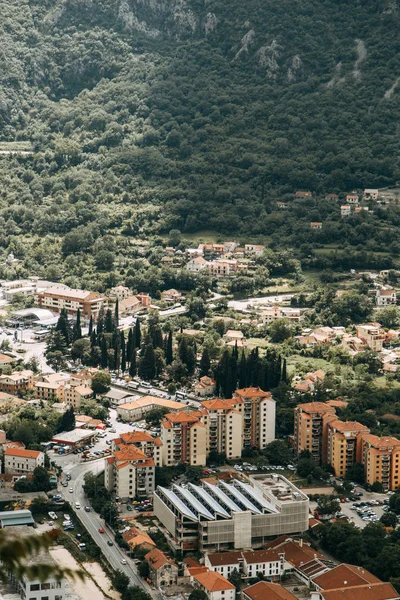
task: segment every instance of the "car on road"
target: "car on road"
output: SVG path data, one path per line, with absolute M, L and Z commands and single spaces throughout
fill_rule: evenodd
M 53 521 L 49 521 L 48 524 L 51 528 L 54 524 L 54 522 Z
M 132 506 L 128 504 L 127 506 L 127 510 L 130 511 L 134 510 L 133 509 Z
M 69 493 L 73 493 L 73 488 L 70 488 L 69 491 Z
M 126 565 L 127 563 L 126 559 L 122 558 L 124 559 L 121 559 L 121 564 Z
M 85 506 L 84 508 L 85 512 L 90 512 L 91 510 L 89 506 Z
M 109 546 L 113 546 L 113 542 L 111 540 L 107 540 L 108 547 Z
M 110 433 L 116 433 L 116 429 L 115 428 L 111 428 L 110 431 Z
M 68 483 L 69 482 L 65 481 L 60 484 L 64 487 L 68 487 Z
M 101 526 L 98 530 L 99 533 L 103 534 L 104 532 L 104 530 Z
M 75 507 L 78 511 L 80 508 L 80 503 L 79 502 L 75 502 Z

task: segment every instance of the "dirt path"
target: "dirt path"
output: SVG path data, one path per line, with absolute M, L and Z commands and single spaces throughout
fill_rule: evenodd
M 100 565 L 96 563 L 85 563 L 84 566 L 89 574 L 93 576 L 98 585 L 98 587 L 91 577 L 87 576 L 84 582 L 78 579 L 67 578 L 68 584 L 72 591 L 83 600 L 91 599 L 102 600 L 106 600 L 110 597 L 116 600 L 120 600 L 120 594 L 110 589 L 110 583 Z M 76 570 L 80 569 L 81 567 L 71 554 L 64 547 L 58 546 L 49 550 L 51 555 L 60 566 Z M 99 587 L 106 592 L 102 594 Z

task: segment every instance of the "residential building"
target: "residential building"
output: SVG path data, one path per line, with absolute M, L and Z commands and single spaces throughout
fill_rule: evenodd
M 345 217 L 350 216 L 351 212 L 351 207 L 349 204 L 345 204 L 340 207 L 341 213 L 341 217 Z
M 234 392 L 232 399 L 235 403 L 234 407 L 240 412 L 243 418 L 243 449 L 257 448 L 261 449 L 275 439 L 275 419 L 276 413 L 275 402 L 270 392 L 265 392 L 258 387 L 250 387 L 239 389 Z
M 366 343 L 368 347 L 376 352 L 380 352 L 382 350 L 383 344 L 385 340 L 385 332 L 381 327 L 379 323 L 367 323 L 369 324 L 359 325 L 356 327 L 357 335 L 362 341 Z
M 149 307 L 151 304 L 151 298 L 148 293 L 140 293 L 136 295 L 137 298 L 140 302 L 143 307 Z
M 363 195 L 363 199 L 366 200 L 378 200 L 379 196 L 379 190 L 377 189 L 365 189 Z
M 257 577 L 260 572 L 267 580 L 279 579 L 284 573 L 284 563 L 282 555 L 278 550 L 271 548 L 265 550 L 247 551 L 242 553 L 243 559 L 243 572 L 246 578 L 252 578 Z
M 335 589 L 325 590 L 321 590 L 317 592 L 311 592 L 311 600 L 399 600 L 400 596 L 392 584 L 380 581 L 379 583 L 369 584 L 362 586 L 346 587 L 342 587 Z
M 234 585 L 218 573 L 210 571 L 206 572 L 200 572 L 192 576 L 193 585 L 206 593 L 207 600 L 235 600 L 236 596 L 236 589 Z
M 250 586 L 242 591 L 242 600 L 297 600 L 297 597 L 288 590 L 279 584 L 265 581 L 261 581 L 251 586 Z
M 186 269 L 190 271 L 191 272 L 197 273 L 201 271 L 207 267 L 207 261 L 201 256 L 197 256 L 189 261 L 186 265 Z
M 18 448 L 8 448 L 4 453 L 4 466 L 6 474 L 24 474 L 33 473 L 36 467 L 40 466 L 44 466 L 44 453 L 39 451 L 29 450 Z
M 207 428 L 201 421 L 203 413 L 199 411 L 180 411 L 166 414 L 161 424 L 162 460 L 164 466 L 172 466 L 182 463 L 186 463 L 190 465 L 205 465 L 207 454 Z
M 312 193 L 309 191 L 296 191 L 295 195 L 295 199 L 308 199 L 312 198 Z
M 118 285 L 110 289 L 110 294 L 109 292 L 110 297 L 117 298 L 118 300 L 122 300 L 129 297 L 131 293 L 130 289 L 127 287 L 122 285 Z
M 161 294 L 161 299 L 165 302 L 172 304 L 179 302 L 183 299 L 183 297 L 181 293 L 174 289 L 168 289 L 170 290 L 163 291 Z
M 386 306 L 397 303 L 397 294 L 395 289 L 377 289 L 376 292 L 376 296 L 375 300 L 378 307 L 382 306 Z
M 335 589 L 347 586 L 351 588 L 372 584 L 379 583 L 380 581 L 377 577 L 362 567 L 344 563 L 342 563 L 325 573 L 317 577 L 313 577 L 313 586 L 317 591 Z
M 62 285 L 49 288 L 36 294 L 35 298 L 36 304 L 40 307 L 46 308 L 55 312 L 60 313 L 62 309 L 65 309 L 69 315 L 76 315 L 79 309 L 83 319 L 90 319 L 91 315 L 95 321 L 98 316 L 100 309 L 108 306 L 108 298 L 104 297 L 97 293 L 84 290 L 73 289 Z
M 297 321 L 301 320 L 301 310 L 294 308 L 284 308 L 277 306 L 273 306 L 267 308 L 263 310 L 261 314 L 263 325 L 268 325 L 277 319 L 286 318 L 290 320 Z
M 114 439 L 112 442 L 112 451 L 123 449 L 122 448 L 127 445 L 132 445 L 138 448 L 149 458 L 153 459 L 156 467 L 162 466 L 162 440 L 158 437 L 153 437 L 148 431 L 142 431 L 135 430 L 125 433 L 121 433 L 119 438 Z
M 316 230 L 321 230 L 323 225 L 323 223 L 321 222 L 310 222 L 310 228 Z
M 89 399 L 93 399 L 93 391 L 90 387 L 83 385 L 74 385 L 68 384 L 64 386 L 63 395 L 63 399 L 66 404 L 74 409 L 74 411 L 79 411 L 81 404 L 82 400 Z
M 365 426 L 355 421 L 350 422 L 346 422 L 336 419 L 329 422 L 327 428 L 327 461 L 333 468 L 336 477 L 344 477 L 355 462 L 361 462 L 362 458 L 362 438 L 363 434 L 369 434 L 369 429 Z
M 34 388 L 36 396 L 39 399 L 47 401 L 64 401 L 64 384 L 55 382 L 54 383 L 48 382 L 38 381 L 34 383 Z
M 327 429 L 328 421 L 336 419 L 336 409 L 322 402 L 309 402 L 311 403 L 299 404 L 294 410 L 294 439 L 295 449 L 298 455 L 304 450 L 308 450 L 311 453 L 314 463 L 319 464 L 327 462 L 327 453 L 326 434 L 324 435 Z
M 208 570 L 216 572 L 226 578 L 227 578 L 231 575 L 232 571 L 236 570 L 240 573 L 243 567 L 243 554 L 239 551 L 229 551 L 225 552 L 206 554 L 204 563 Z
M 283 572 L 288 575 L 292 574 L 302 582 L 311 587 L 314 578 L 327 572 L 334 567 L 334 563 L 330 560 L 314 549 L 302 539 L 297 540 L 290 537 L 284 537 L 282 536 L 268 543 L 267 548 L 276 551 L 280 556 L 283 563 Z
M 66 586 L 66 582 L 63 577 L 60 581 L 53 575 L 48 575 L 41 578 L 28 577 L 26 573 L 19 577 L 9 571 L 8 576 L 10 582 L 15 588 L 23 600 L 65 600 L 70 592 L 70 588 Z M 47 550 L 43 549 L 33 553 L 30 557 L 25 557 L 23 563 L 25 567 L 34 567 L 37 565 L 45 565 L 54 569 L 59 568 L 59 566 L 55 561 Z M 17 527 L 9 527 L 7 531 L 10 537 L 14 537 L 19 541 L 26 536 L 32 536 L 32 528 L 25 525 Z M 41 574 L 44 571 L 40 570 Z
M 245 244 L 245 255 L 250 256 L 261 256 L 265 250 L 265 246 L 261 245 L 251 244 Z
M 207 268 L 209 272 L 212 276 L 221 277 L 227 277 L 235 274 L 238 268 L 238 264 L 237 260 L 233 259 L 227 260 L 229 259 L 221 260 L 215 260 L 207 263 Z
M 212 400 L 204 401 L 200 404 L 206 409 L 206 413 L 203 415 L 202 420 L 207 429 L 206 444 L 206 449 L 207 457 L 210 452 L 216 452 L 220 454 L 226 454 L 227 459 L 237 458 L 241 458 L 242 448 L 243 424 L 243 416 L 238 410 L 234 408 L 234 401 L 230 400 L 214 399 Z
M 216 381 L 210 377 L 204 376 L 195 384 L 194 391 L 195 395 L 201 397 L 211 396 L 215 394 L 216 386 Z
M 137 548 L 143 551 L 149 551 L 156 546 L 155 542 L 143 531 L 137 527 L 133 527 L 126 531 L 122 535 L 123 539 L 129 546 L 131 550 L 135 550 Z
M 125 298 L 124 298 L 119 301 L 119 315 L 124 316 L 133 315 L 141 309 L 142 305 L 140 301 L 137 296 L 131 295 Z
M 339 196 L 337 194 L 329 193 L 331 194 L 326 194 L 325 197 L 326 200 L 337 201 L 339 200 Z
M 364 468 L 366 482 L 371 485 L 376 482 L 380 482 L 385 491 L 400 489 L 399 469 L 400 467 L 400 440 L 393 437 L 379 437 L 371 434 L 363 435 L 362 457 L 362 461 Z
M 23 370 L 18 372 L 14 372 L 10 375 L 0 375 L 0 391 L 5 392 L 12 394 L 18 394 L 26 392 L 28 389 L 32 389 L 34 385 L 34 373 L 30 370 Z
M 172 412 L 173 411 L 179 411 L 187 408 L 186 404 L 181 403 L 171 400 L 154 396 L 144 396 L 140 398 L 136 396 L 131 396 L 134 400 L 121 404 L 117 406 L 117 412 L 123 421 L 137 421 L 143 419 L 148 412 L 156 408 L 165 408 Z M 127 401 L 129 398 L 125 398 Z
M 176 584 L 178 577 L 178 567 L 171 559 L 166 556 L 166 554 L 157 548 L 154 548 L 143 557 L 147 562 L 149 566 L 149 574 L 152 584 L 158 589 Z
M 303 379 L 297 383 L 295 383 L 294 388 L 296 391 L 303 392 L 307 393 L 315 391 L 318 385 L 322 383 L 325 377 L 325 372 L 321 370 L 316 371 L 311 373 L 307 373 Z
M 250 477 L 242 476 L 241 480 L 234 479 L 229 483 L 221 479 L 214 483 L 210 480 L 203 480 L 200 486 L 189 483 L 185 488 L 174 484 L 170 489 L 158 486 L 153 496 L 155 515 L 169 532 L 175 548 L 183 551 L 196 549 L 207 550 L 239 549 L 263 546 L 270 536 L 292 533 L 300 533 L 308 529 L 309 504 L 308 497 L 283 476 L 275 473 Z
M 359 198 L 358 194 L 354 194 L 347 194 L 346 197 L 346 203 L 350 205 L 355 205 L 359 203 Z
M 147 457 L 143 451 L 133 445 L 127 445 L 123 444 L 119 450 L 115 450 L 111 456 L 105 458 L 105 486 L 107 490 L 124 499 L 135 498 L 147 498 L 154 492 L 155 478 L 155 464 L 153 459 Z
M 245 337 L 242 331 L 236 330 L 227 330 L 227 331 L 224 336 L 225 341 L 228 342 L 236 342 L 240 343 L 245 341 Z

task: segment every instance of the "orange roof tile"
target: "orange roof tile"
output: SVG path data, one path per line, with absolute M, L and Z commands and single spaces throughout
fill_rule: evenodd
M 208 559 L 212 566 L 219 566 L 235 564 L 242 558 L 242 552 L 238 551 L 230 551 L 226 552 L 209 554 Z
M 168 563 L 170 564 L 174 564 L 173 561 L 168 558 L 162 551 L 157 548 L 153 548 L 150 552 L 145 555 L 145 559 L 149 564 L 152 569 L 157 570 L 163 566 Z
M 133 548 L 141 545 L 156 546 L 155 542 L 151 539 L 148 535 L 137 528 L 131 528 L 130 530 L 122 534 L 123 539 L 128 543 L 131 548 Z
M 251 600 L 294 600 L 297 598 L 290 591 L 286 589 L 282 586 L 278 584 L 264 581 L 261 581 L 243 590 L 243 598 Z
M 380 581 L 378 578 L 368 571 L 358 566 L 347 564 L 341 564 L 331 570 L 313 579 L 313 582 L 319 587 L 325 590 L 347 587 L 357 586 L 369 583 L 376 583 Z
M 120 446 L 120 449 L 114 452 L 115 459 L 118 461 L 143 460 L 148 459 L 145 453 L 134 445 L 127 445 L 123 444 L 125 445 Z
M 13 456 L 17 457 L 26 458 L 37 459 L 41 453 L 40 451 L 28 450 L 20 448 L 13 448 L 9 447 L 5 452 L 5 456 Z
M 202 414 L 200 411 L 194 411 L 188 412 L 184 411 L 180 411 L 175 413 L 167 413 L 165 416 L 165 421 L 173 424 L 178 423 L 195 423 L 201 418 Z
M 249 387 L 247 388 L 239 389 L 235 390 L 235 394 L 236 394 L 243 398 L 255 398 L 253 397 L 259 398 L 257 397 L 265 398 L 269 398 L 273 399 L 270 392 L 266 392 L 262 390 L 258 387 Z
M 398 593 L 390 583 L 379 582 L 381 583 L 368 584 L 363 586 L 356 586 L 343 589 L 343 588 L 321 591 L 320 593 L 325 600 L 388 600 L 399 597 Z
M 235 403 L 234 400 L 225 400 L 217 398 L 214 399 L 201 402 L 202 407 L 203 405 L 206 409 L 211 410 L 218 410 L 223 409 L 227 410 L 232 409 Z
M 228 581 L 225 577 L 216 572 L 209 571 L 207 572 L 201 573 L 194 575 L 194 579 L 198 581 L 202 587 L 203 587 L 208 591 L 213 592 L 226 590 L 235 589 L 235 586 Z
M 151 434 L 146 431 L 131 431 L 133 432 L 120 433 L 120 439 L 126 444 L 132 444 L 140 442 L 153 441 Z
M 276 561 L 280 561 L 280 554 L 281 554 L 278 550 L 274 549 L 268 549 L 266 550 L 259 550 L 253 551 L 243 552 L 243 556 L 246 562 L 250 564 Z
M 328 405 L 328 404 L 321 402 L 308 402 L 310 403 L 299 404 L 297 408 L 301 408 L 302 411 L 312 413 L 326 412 L 330 413 L 335 414 L 335 410 L 334 407 Z
M 369 428 L 356 421 L 342 421 L 337 419 L 330 422 L 328 426 L 333 427 L 340 432 L 352 432 L 352 431 L 369 433 Z

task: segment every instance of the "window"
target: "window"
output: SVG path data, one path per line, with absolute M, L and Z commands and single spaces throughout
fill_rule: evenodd
M 41 590 L 40 589 L 40 584 L 31 584 L 30 586 L 30 590 L 33 591 Z

